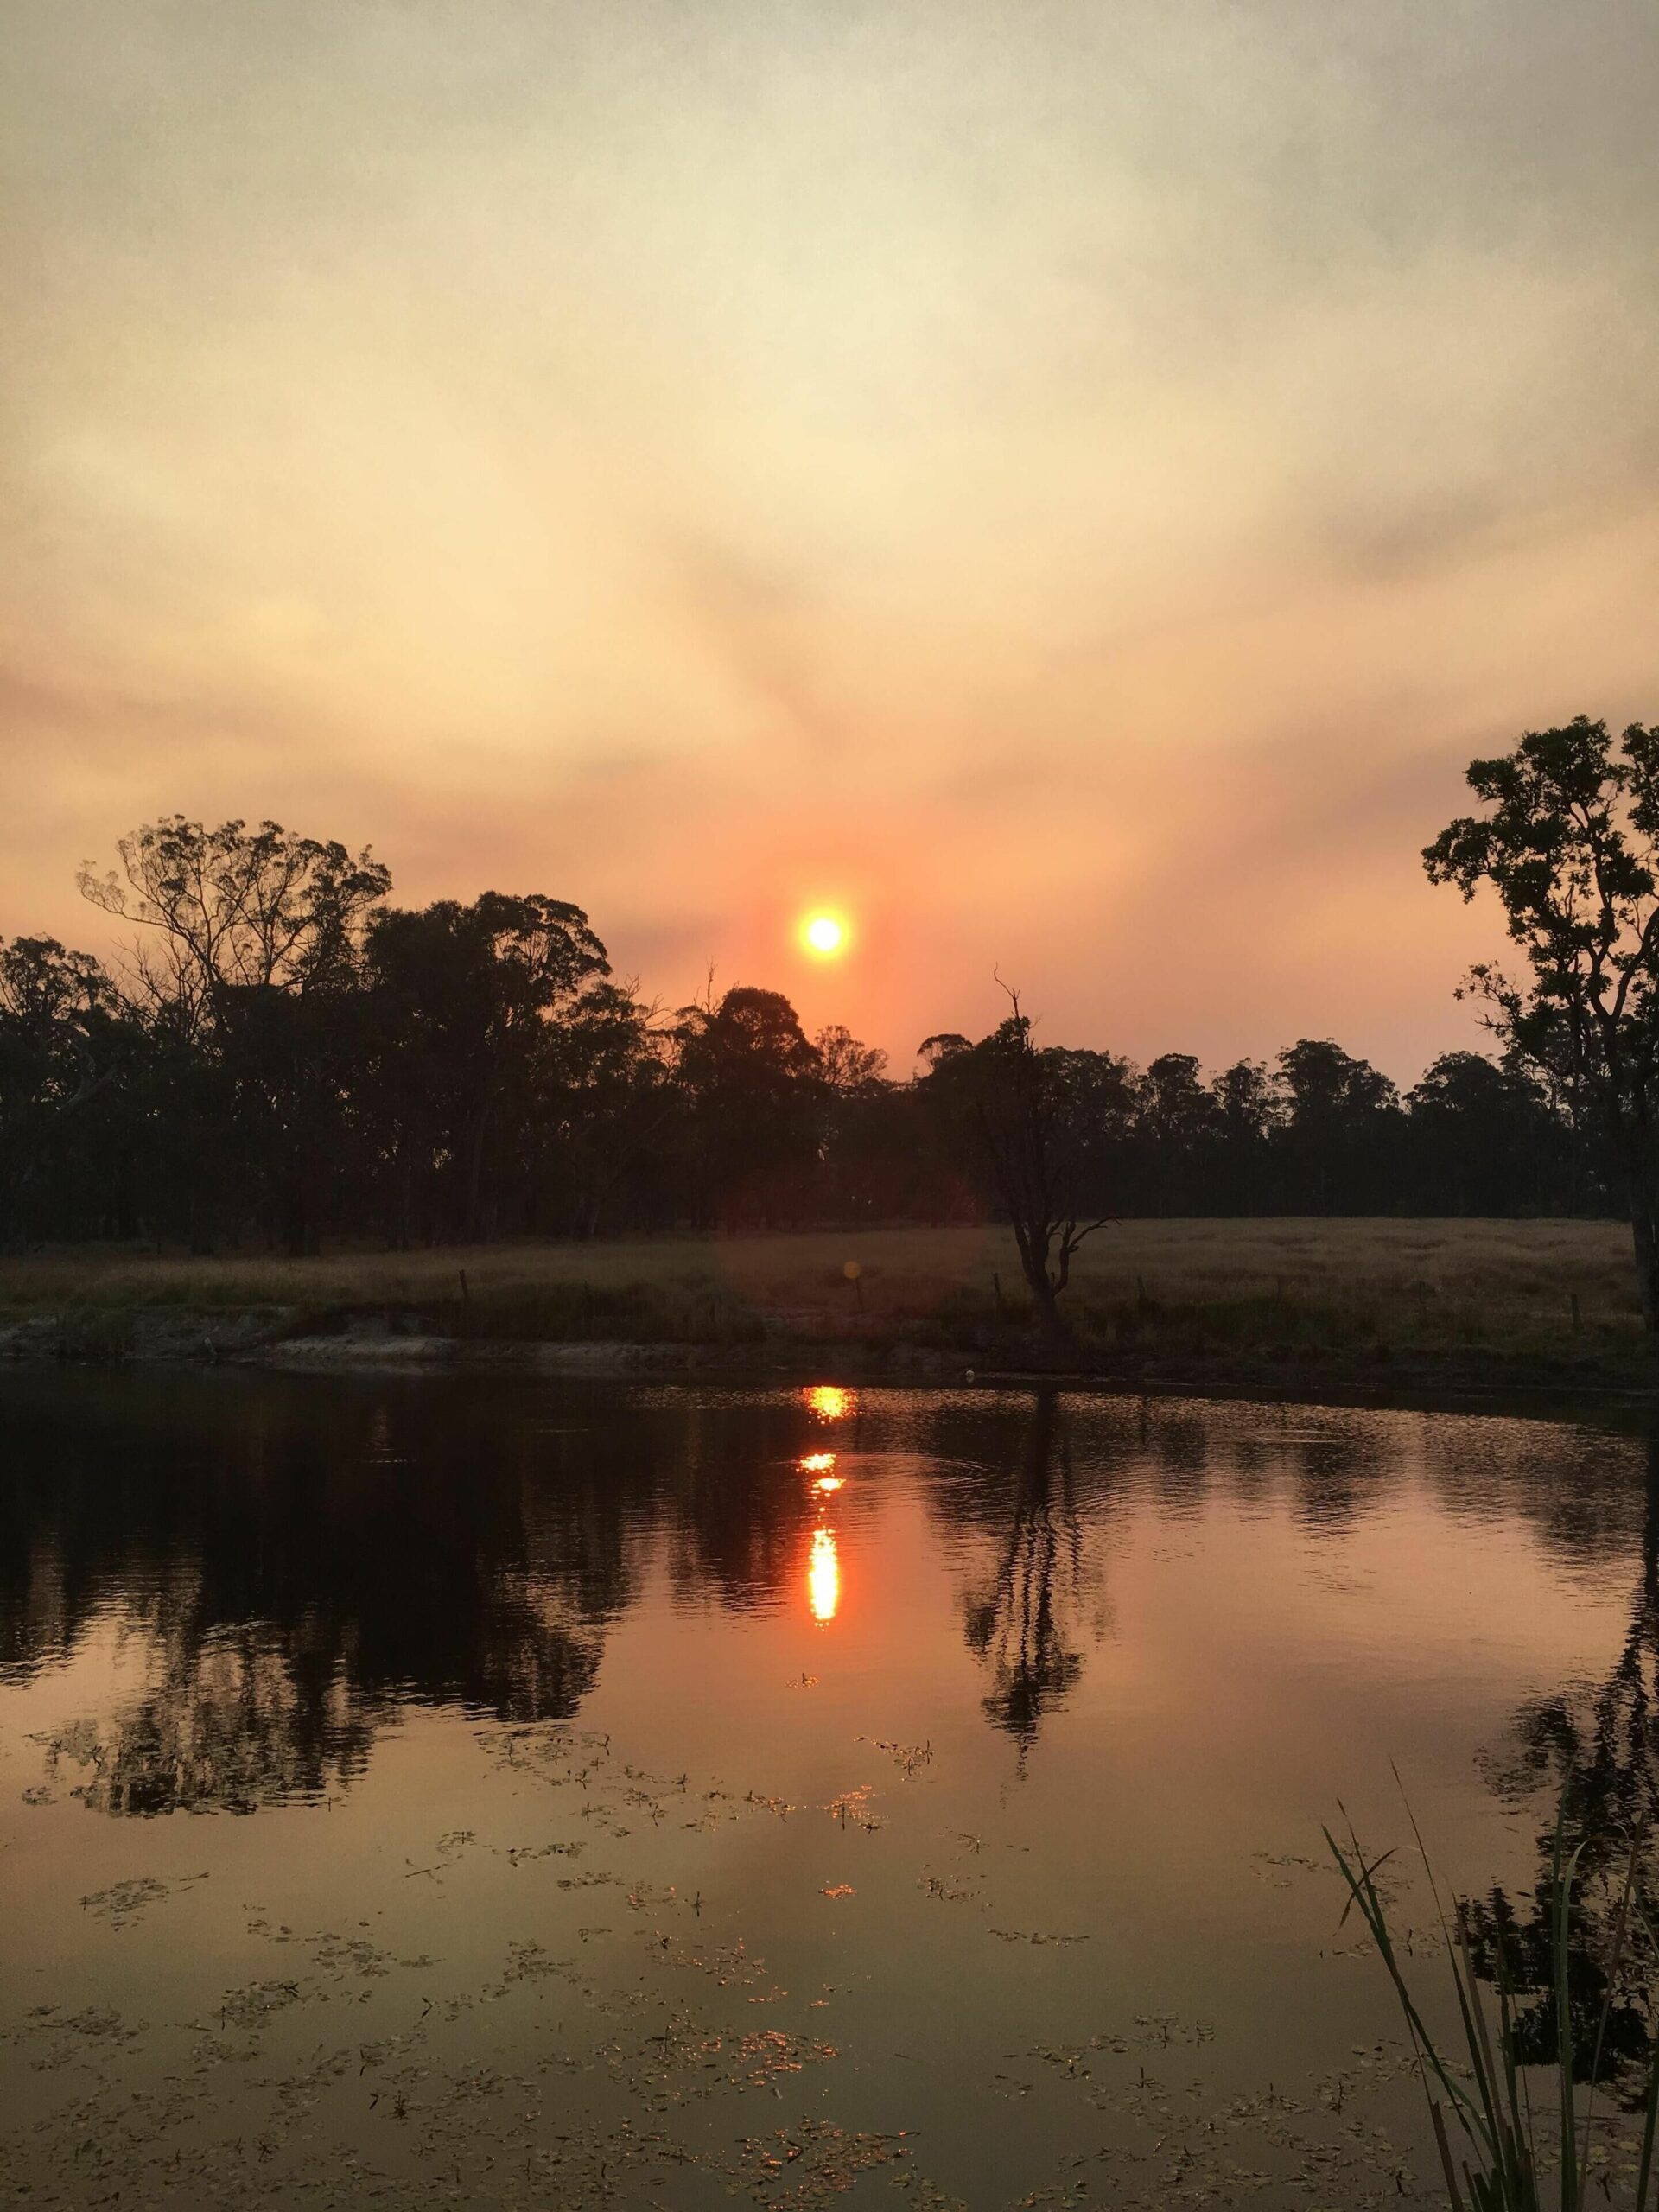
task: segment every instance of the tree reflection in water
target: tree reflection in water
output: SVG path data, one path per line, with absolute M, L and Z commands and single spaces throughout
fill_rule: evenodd
M 1548 1787 L 1552 1806 L 1563 1805 L 1567 1834 L 1581 1848 L 1569 1926 L 1568 1997 L 1576 2073 L 1581 2081 L 1625 2082 L 1635 2101 L 1653 2037 L 1655 2007 L 1651 1971 L 1627 1977 L 1614 1989 L 1599 2067 L 1595 2067 L 1598 2031 L 1631 1847 L 1638 1846 L 1637 1892 L 1651 1922 L 1659 1916 L 1659 1863 L 1654 1849 L 1659 1803 L 1659 1440 L 1648 1445 L 1638 1572 L 1627 1630 L 1618 1656 L 1605 1679 L 1584 1693 L 1560 1692 L 1524 1707 L 1515 1720 L 1516 1757 L 1492 1774 L 1500 1794 L 1520 1798 Z M 1555 1830 L 1553 1819 L 1537 1837 L 1538 1871 L 1529 1897 L 1517 1899 L 1499 1884 L 1470 1907 L 1477 1967 L 1485 1980 L 1496 1978 L 1500 1948 L 1508 1973 L 1527 1996 L 1520 2012 L 1516 2043 L 1525 2063 L 1553 2063 L 1556 2061 L 1558 2008 L 1551 1952 L 1550 1895 Z
M 800 1410 L 699 1411 L 689 1445 L 683 1416 L 608 1403 L 589 1421 L 563 1396 L 553 1414 L 533 1394 L 421 1384 L 213 1383 L 198 1376 L 176 1395 L 147 1377 L 90 1376 L 70 1395 L 54 1376 L 33 1394 L 18 1385 L 0 1495 L 0 1679 L 23 1679 L 81 1653 L 143 1653 L 143 1687 L 100 1697 L 99 1713 L 61 1740 L 60 1765 L 79 1763 L 86 1801 L 110 1812 L 148 1814 L 211 1807 L 245 1811 L 283 1797 L 340 1790 L 364 1766 L 375 1738 L 409 1704 L 448 1704 L 521 1722 L 570 1718 L 594 1683 L 609 1625 L 632 1599 L 643 1547 L 664 1527 L 677 1573 L 732 1606 L 784 1600 L 814 1514 L 812 1499 L 775 1475 L 799 1448 Z
M 1615 1665 L 1587 1699 L 1562 1693 L 1532 1703 L 1519 1714 L 1516 1726 L 1522 1758 L 1509 1780 L 1567 1782 L 1571 1813 L 1599 1836 L 1615 1831 L 1627 1836 L 1653 1825 L 1659 1810 L 1659 1737 L 1656 1736 L 1659 1690 L 1659 1440 L 1648 1446 L 1638 1578 L 1632 1595 L 1628 1628 Z
M 1075 1645 L 1077 1601 L 1084 1582 L 1084 1544 L 1073 1496 L 1072 1468 L 1065 1431 L 1052 1392 L 1040 1391 L 1035 1398 L 1007 1500 L 1006 1524 L 991 1576 L 965 1601 L 964 1633 L 969 1647 L 988 1668 L 992 1683 L 983 1700 L 985 1713 L 1019 1745 L 1021 1768 L 1048 1713 L 1077 1681 L 1084 1662 Z

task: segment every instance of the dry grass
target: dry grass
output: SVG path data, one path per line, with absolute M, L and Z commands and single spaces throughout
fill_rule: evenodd
M 399 1310 L 461 1335 L 739 1342 L 777 1331 L 811 1338 L 904 1334 L 941 1342 L 966 1341 L 1000 1310 L 1013 1320 L 1026 1310 L 1012 1240 L 1005 1230 L 946 1228 L 566 1244 L 512 1244 L 397 1254 L 348 1251 L 314 1260 L 70 1254 L 0 1260 L 0 1313 L 278 1307 L 315 1319 Z M 1101 1230 L 1084 1250 L 1068 1304 L 1079 1325 L 1104 1339 L 1199 1344 L 1611 1349 L 1639 1333 L 1628 1229 L 1608 1222 L 1269 1219 L 1130 1222 Z

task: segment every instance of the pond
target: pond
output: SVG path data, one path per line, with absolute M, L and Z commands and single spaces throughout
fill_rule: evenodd
M 33 2206 L 634 2206 L 1371 2204 L 1432 2195 L 1419 2105 L 1388 1990 L 1351 1916 L 1320 1834 L 1344 1807 L 1369 1847 L 1410 1842 L 1402 1789 L 1446 1874 L 1530 1910 L 1555 1774 L 1571 1754 L 1611 1824 L 1637 1817 L 1653 1793 L 1648 1713 L 1659 1632 L 1659 1465 L 1647 1440 L 1535 1421 L 1012 1393 L 637 1388 L 493 1377 L 330 1377 L 130 1370 L 14 1373 L 0 1387 L 0 2200 Z M 1444 1977 L 1424 1883 L 1399 1855 L 1391 1903 L 1428 1992 Z

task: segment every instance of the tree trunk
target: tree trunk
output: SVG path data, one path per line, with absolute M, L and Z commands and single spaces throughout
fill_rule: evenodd
M 281 1236 L 283 1251 L 290 1258 L 302 1258 L 308 1255 L 308 1220 L 303 1192 L 296 1182 L 290 1180 L 285 1184 L 280 1202 Z
M 412 1200 L 413 1159 L 405 1136 L 400 1139 L 393 1171 L 391 1215 L 389 1224 L 389 1248 L 404 1253 L 410 1249 L 412 1239 Z
M 1038 1333 L 1046 1346 L 1054 1351 L 1070 1352 L 1075 1346 L 1076 1339 L 1069 1322 L 1061 1313 L 1056 1291 L 1045 1276 L 1041 1280 L 1041 1287 L 1034 1290 L 1036 1300 L 1036 1320 Z
M 481 1203 L 485 1148 L 493 1099 L 487 1095 L 478 1107 L 467 1131 L 461 1230 L 461 1240 L 467 1243 L 480 1241 L 481 1224 Z
M 1035 1230 L 1016 1219 L 1013 1224 L 1023 1274 L 1033 1301 L 1033 1330 L 1046 1347 L 1057 1350 L 1069 1348 L 1074 1341 L 1071 1331 L 1060 1313 L 1058 1292 L 1050 1276 L 1047 1263 L 1051 1241 L 1047 1232 Z
M 199 1185 L 192 1184 L 187 1199 L 188 1240 L 191 1256 L 211 1256 L 215 1249 L 214 1220 L 213 1208 L 204 1198 Z

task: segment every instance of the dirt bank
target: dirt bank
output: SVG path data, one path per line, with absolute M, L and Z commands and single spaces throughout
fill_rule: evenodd
M 406 1314 L 336 1318 L 319 1329 L 302 1313 L 270 1306 L 238 1312 L 162 1308 L 41 1314 L 0 1325 L 0 1359 L 98 1363 L 126 1361 L 243 1364 L 307 1373 L 484 1371 L 599 1377 L 772 1382 L 785 1379 L 1106 1390 L 1113 1392 L 1527 1413 L 1643 1415 L 1659 1408 L 1659 1363 L 1640 1348 L 1553 1357 L 1484 1349 L 1321 1349 L 1303 1344 L 1250 1348 L 1081 1345 L 1064 1359 L 1044 1357 L 1020 1332 L 985 1329 L 976 1344 L 942 1346 L 895 1336 L 819 1340 L 780 1328 L 745 1344 L 653 1343 L 617 1339 L 531 1341 L 450 1335 Z

